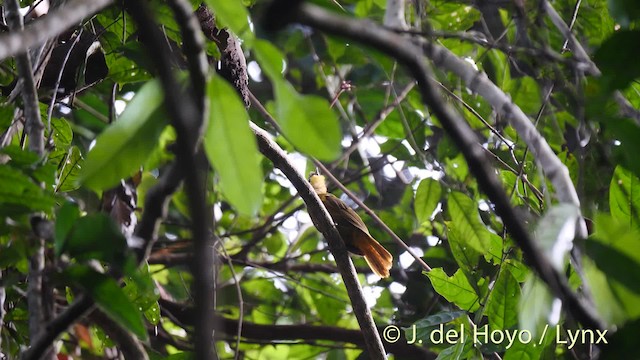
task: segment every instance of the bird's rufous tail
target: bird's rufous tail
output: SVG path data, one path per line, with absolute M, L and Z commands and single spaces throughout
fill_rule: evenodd
M 358 248 L 363 255 L 367 263 L 374 273 L 383 278 L 389 277 L 389 270 L 391 269 L 393 257 L 386 249 L 368 234 L 361 233 L 356 237 L 354 246 Z

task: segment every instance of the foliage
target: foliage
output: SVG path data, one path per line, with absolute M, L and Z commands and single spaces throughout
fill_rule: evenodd
M 214 334 L 219 358 L 239 356 L 248 359 L 366 358 L 362 345 L 350 339 L 337 340 L 332 332 L 358 328 L 348 296 L 326 244 L 316 230 L 289 179 L 258 151 L 250 122 L 268 131 L 306 177 L 318 158 L 433 269 L 426 271 L 370 217 L 362 216 L 371 233 L 395 256 L 390 279 L 377 279 L 361 257 L 353 257 L 377 326 L 397 325 L 403 333 L 400 343 L 415 337 L 421 341 L 400 346 L 424 350 L 418 358 L 467 359 L 498 355 L 505 359 L 592 358 L 587 346 L 571 347 L 571 333 L 582 329 L 530 266 L 530 258 L 516 244 L 461 153 L 423 102 L 409 72 L 377 49 L 296 24 L 274 33 L 264 32 L 265 1 L 206 1 L 219 27 L 228 27 L 240 40 L 249 70 L 249 87 L 259 103 L 247 108 L 233 87 L 217 72 L 224 51 L 209 39 L 205 48 L 211 62 L 207 82 L 207 124 L 198 140 L 203 152 L 196 154 L 206 179 L 205 199 L 213 214 L 209 235 L 216 238 L 215 309 L 222 327 Z M 33 339 L 29 332 L 29 258 L 38 254 L 34 219 L 43 219 L 51 226 L 46 235 L 44 278 L 57 316 L 83 293 L 89 295 L 112 322 L 146 343 L 150 359 L 191 359 L 194 334 L 192 256 L 190 246 L 192 216 L 184 184 L 172 193 L 150 254 L 140 255 L 136 226 L 147 213 L 162 212 L 144 205 L 176 158 L 176 137 L 165 103 L 177 93 L 165 93 L 153 67 L 148 55 L 134 21 L 118 4 L 89 17 L 56 46 L 72 42 L 81 30 L 96 35 L 107 74 L 91 82 L 97 71 L 84 52 L 73 72 L 75 88 L 59 89 L 51 106 L 54 84 L 44 77 L 38 90 L 47 146 L 43 158 L 27 149 L 29 139 L 21 119 L 22 102 L 9 97 L 18 77 L 14 59 L 3 59 L 0 68 L 1 95 L 0 118 L 0 254 L 0 353 L 14 359 Z M 558 202 L 557 192 L 518 133 L 509 124 L 510 119 L 469 88 L 457 75 L 436 68 L 435 75 L 444 103 L 458 111 L 474 130 L 484 154 L 489 156 L 516 213 L 530 231 L 540 251 L 607 325 L 606 343 L 597 344 L 602 358 L 619 358 L 624 350 L 633 351 L 640 318 L 640 164 L 638 120 L 616 100 L 624 99 L 633 110 L 640 108 L 639 73 L 640 3 L 633 0 L 588 0 L 580 2 L 556 0 L 552 4 L 596 63 L 602 74 L 586 74 L 583 62 L 535 1 L 517 2 L 500 9 L 493 1 L 475 8 L 467 1 L 408 2 L 405 14 L 413 35 L 440 44 L 484 73 L 526 113 L 566 168 L 580 197 L 580 206 Z M 120 345 L 110 326 L 88 314 L 55 341 L 59 357 L 108 358 Z M 174 52 L 176 73 L 187 89 L 182 32 L 168 3 L 162 0 L 152 0 L 151 8 Z M 386 2 L 381 0 L 314 2 L 345 16 L 383 22 Z M 488 324 L 488 334 L 505 337 L 475 341 L 476 330 Z M 59 74 L 61 55 L 54 52 L 46 67 Z M 589 238 L 574 238 L 583 218 L 587 220 Z M 457 333 L 454 341 L 436 341 L 437 331 Z M 307 332 L 288 330 L 288 325 L 302 325 Z M 191 0 L 194 11 L 201 5 Z

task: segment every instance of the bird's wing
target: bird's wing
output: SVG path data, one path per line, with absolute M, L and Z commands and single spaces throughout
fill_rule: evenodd
M 335 223 L 339 226 L 346 226 L 350 225 L 360 230 L 370 236 L 369 232 L 364 222 L 356 212 L 340 199 L 331 194 L 327 194 L 324 200 L 325 206 L 331 215 Z

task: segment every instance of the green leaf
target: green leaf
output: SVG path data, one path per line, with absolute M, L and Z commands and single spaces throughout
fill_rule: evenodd
M 65 202 L 57 211 L 54 235 L 54 248 L 56 256 L 60 255 L 62 251 L 68 235 L 73 228 L 74 224 L 80 216 L 80 210 L 77 204 L 70 202 Z
M 71 146 L 70 151 L 66 154 L 65 159 L 62 164 L 62 168 L 59 172 L 59 177 L 57 181 L 56 192 L 67 192 L 75 190 L 78 188 L 78 177 L 81 171 L 84 160 L 77 146 Z
M 619 222 L 628 224 L 629 228 L 638 228 L 640 224 L 640 181 L 635 175 L 621 166 L 617 166 L 611 180 L 609 192 L 609 203 L 611 215 L 616 218 Z
M 154 148 L 159 137 L 167 122 L 161 111 L 161 107 L 164 97 L 159 82 L 155 80 L 147 83 L 139 90 L 116 122 L 104 131 L 96 140 L 96 144 L 88 154 L 80 175 L 80 181 L 95 190 L 102 190 L 112 187 L 122 179 L 130 176 L 142 166 Z
M 640 295 L 640 263 L 623 252 L 609 245 L 598 241 L 591 238 L 586 241 L 586 249 L 587 253 L 595 262 L 598 268 L 604 272 L 609 278 L 618 282 L 637 295 Z
M 605 41 L 595 53 L 594 57 L 595 61 L 602 73 L 601 79 L 606 90 L 611 91 L 626 88 L 632 81 L 640 76 L 640 66 L 637 61 L 640 56 L 640 49 L 637 45 L 640 41 L 640 30 L 623 30 L 616 32 Z M 624 51 L 619 50 L 624 49 Z
M 142 311 L 146 319 L 151 323 L 155 325 L 160 321 L 160 310 L 158 300 L 160 297 L 153 279 L 150 274 L 147 266 L 142 266 L 141 268 L 131 272 L 131 276 L 125 279 L 125 286 L 123 287 L 123 291 L 139 310 Z
M 442 312 L 428 316 L 414 323 L 415 328 L 412 326 L 404 329 L 407 339 L 412 339 L 415 331 L 415 335 L 416 339 L 428 339 L 432 331 L 436 329 L 439 325 L 448 323 L 467 314 L 465 311 L 456 311 Z
M 479 215 L 476 203 L 466 195 L 460 192 L 454 191 L 448 196 L 448 211 L 451 219 L 451 223 L 456 227 L 461 240 L 465 241 L 467 245 L 482 253 L 486 252 L 488 232 L 486 225 L 482 221 Z
M 596 231 L 589 240 L 587 244 L 587 252 L 595 263 L 589 274 L 593 278 L 589 280 L 598 283 L 598 289 L 602 288 L 602 293 L 595 298 L 599 309 L 606 308 L 604 311 L 609 315 L 611 321 L 618 324 L 629 319 L 640 318 L 640 291 L 637 281 L 638 269 L 640 265 L 640 254 L 637 250 L 640 246 L 640 230 L 635 228 L 629 229 L 628 224 L 607 215 L 597 215 L 594 222 Z M 621 315 L 619 309 L 623 310 Z
M 19 170 L 3 163 L 0 167 L 0 214 L 6 214 L 6 216 L 14 216 L 32 211 L 43 211 L 50 212 L 55 203 L 53 195 L 48 193 L 37 185 L 25 174 Z
M 216 22 L 220 22 L 222 24 L 216 24 L 220 27 L 227 26 L 237 35 L 246 40 L 252 39 L 253 35 L 250 29 L 248 20 L 249 18 L 247 10 L 240 1 L 231 1 L 205 0 L 206 4 L 212 9 L 216 18 Z
M 57 149 L 61 149 L 65 150 L 71 143 L 73 139 L 73 132 L 67 120 L 60 118 L 51 118 L 51 125 L 53 132 L 52 138 Z
M 339 124 L 335 115 L 331 110 L 327 101 L 319 97 L 310 95 L 305 96 L 298 94 L 292 86 L 284 80 L 282 75 L 283 57 L 275 47 L 266 41 L 257 41 L 254 48 L 256 56 L 263 70 L 269 77 L 274 85 L 276 102 L 276 119 L 280 125 L 285 136 L 296 148 L 323 161 L 332 161 L 340 155 L 342 135 Z
M 526 329 L 530 331 L 533 338 L 540 333 L 549 320 L 549 316 L 552 309 L 552 303 L 554 300 L 547 287 L 541 280 L 534 275 L 530 274 L 524 285 L 520 299 L 518 316 L 520 329 Z
M 105 214 L 98 213 L 86 216 L 77 220 L 66 241 L 62 247 L 61 251 L 67 252 L 77 260 L 83 260 L 96 259 L 110 263 L 116 266 L 120 266 L 124 265 L 124 257 L 127 246 L 126 240 L 111 218 Z
M 475 247 L 471 246 L 467 243 L 468 238 L 462 235 L 455 222 L 444 222 L 447 226 L 447 237 L 451 251 L 459 267 L 468 273 L 473 272 L 478 263 L 481 253 Z
M 447 275 L 442 268 L 435 268 L 428 272 L 427 274 L 435 290 L 449 301 L 454 303 L 462 309 L 472 312 L 478 309 L 480 305 L 479 303 L 480 299 L 462 271 L 460 269 L 451 277 L 447 276 Z
M 600 270 L 589 257 L 583 259 L 584 276 L 591 289 L 597 289 L 597 291 L 592 291 L 593 300 L 597 311 L 604 321 L 610 324 L 620 325 L 627 320 L 627 315 L 624 310 L 623 306 L 617 298 L 612 287 L 614 286 L 609 280 L 606 273 Z
M 233 206 L 239 211 L 250 216 L 255 214 L 259 209 L 262 203 L 262 184 L 263 180 L 255 138 L 249 127 L 248 115 L 242 102 L 233 88 L 221 77 L 215 76 L 210 81 L 208 87 L 210 103 L 210 121 L 204 139 L 205 151 L 210 161 L 220 177 L 220 186 L 223 193 Z
M 142 340 L 146 340 L 147 336 L 146 329 L 140 311 L 128 298 L 115 280 L 103 274 L 97 272 L 84 265 L 72 265 L 64 271 L 64 275 L 71 281 L 76 283 L 85 289 L 91 296 L 104 312 L 125 328 L 131 331 Z
M 442 193 L 442 189 L 439 182 L 434 179 L 428 178 L 422 180 L 419 185 L 416 192 L 414 206 L 416 215 L 418 222 L 422 223 L 429 220 L 441 198 Z
M 566 203 L 562 203 L 553 206 L 547 211 L 537 224 L 534 234 L 536 241 L 546 253 L 552 264 L 558 271 L 562 271 L 565 265 L 565 261 L 573 245 L 573 240 L 575 237 L 577 221 L 580 216 L 580 210 L 574 205 Z
M 518 324 L 518 304 L 520 296 L 520 286 L 509 270 L 503 268 L 494 284 L 492 291 L 487 301 L 485 313 L 489 319 L 490 329 L 507 330 Z
M 12 166 L 21 168 L 33 165 L 39 160 L 39 156 L 35 153 L 28 150 L 23 150 L 20 146 L 16 145 L 10 145 L 0 149 L 0 153 L 10 156 Z

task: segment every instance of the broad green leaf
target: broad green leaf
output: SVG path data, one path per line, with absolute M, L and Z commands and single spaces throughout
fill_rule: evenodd
M 428 275 L 435 290 L 449 301 L 454 303 L 462 309 L 472 312 L 478 309 L 480 305 L 479 303 L 480 299 L 462 271 L 458 270 L 451 278 L 444 272 L 442 268 L 436 268 L 426 274 Z
M 465 333 L 464 341 L 457 340 L 456 343 L 450 346 L 438 354 L 436 360 L 455 360 L 468 359 L 473 358 L 474 352 L 479 351 L 474 348 L 473 343 L 473 337 Z M 444 344 L 449 346 L 449 342 L 445 341 Z
M 18 167 L 22 168 L 33 165 L 39 160 L 39 156 L 35 153 L 31 151 L 23 149 L 17 145 L 10 145 L 0 149 L 1 154 L 9 155 L 11 164 L 14 167 Z
M 598 267 L 606 274 L 608 279 L 615 280 L 637 295 L 640 295 L 640 263 L 623 252 L 608 244 L 590 238 L 586 243 L 587 254 L 592 258 Z
M 61 149 L 65 150 L 71 143 L 73 139 L 73 132 L 67 120 L 60 118 L 51 118 L 51 127 L 53 131 L 52 138 L 57 149 Z
M 114 266 L 123 266 L 125 253 L 127 248 L 127 244 L 126 240 L 111 218 L 104 214 L 98 213 L 79 218 L 74 225 L 62 247 L 61 251 L 67 252 L 77 260 L 83 260 L 96 259 L 110 263 Z
M 115 280 L 103 274 L 97 272 L 84 265 L 72 265 L 63 272 L 66 278 L 84 288 L 91 296 L 102 310 L 126 329 L 127 329 L 143 340 L 147 340 L 147 332 L 139 309 L 131 302 L 122 289 Z
M 218 27 L 227 26 L 237 35 L 246 40 L 252 40 L 253 35 L 250 29 L 248 20 L 249 18 L 247 10 L 240 1 L 235 1 L 205 0 L 206 4 L 210 7 L 215 15 Z
M 626 313 L 626 319 L 640 318 L 640 289 L 637 281 L 640 264 L 640 254 L 637 250 L 640 246 L 640 231 L 636 229 L 629 229 L 628 224 L 606 215 L 598 215 L 595 219 L 596 232 L 591 236 L 587 245 L 587 252 L 594 261 L 598 271 L 604 275 L 599 281 L 606 284 L 603 290 L 609 288 L 611 293 Z M 618 317 L 614 317 L 614 320 L 623 321 Z M 603 296 L 603 300 L 611 300 Z M 597 275 L 596 271 L 592 272 Z
M 21 171 L 10 166 L 10 164 L 0 164 L 0 214 L 6 214 L 6 216 L 14 216 L 32 211 L 43 211 L 50 212 L 55 203 L 53 195 L 48 193 L 37 185 L 25 174 Z
M 448 211 L 451 219 L 451 223 L 456 227 L 461 240 L 465 241 L 467 245 L 473 248 L 483 254 L 486 250 L 488 231 L 486 226 L 482 221 L 479 215 L 476 203 L 466 195 L 460 192 L 453 191 L 448 198 Z
M 552 310 L 552 304 L 554 300 L 547 287 L 537 276 L 530 274 L 524 285 L 519 303 L 519 309 L 518 316 L 520 329 L 528 329 L 534 338 L 543 331 L 545 325 L 549 323 L 549 317 Z M 553 326 L 556 324 L 549 324 Z
M 68 153 L 66 154 L 65 159 L 62 164 L 62 169 L 59 169 L 59 176 L 57 180 L 56 192 L 66 192 L 75 190 L 79 187 L 77 179 L 81 171 L 84 160 L 77 146 L 71 146 Z
M 54 234 L 54 248 L 56 256 L 60 255 L 66 241 L 67 237 L 80 215 L 80 210 L 77 204 L 69 202 L 66 202 L 57 210 Z
M 459 267 L 466 272 L 469 273 L 473 272 L 477 265 L 481 254 L 475 247 L 471 246 L 467 243 L 467 238 L 462 235 L 461 234 L 456 222 L 449 221 L 444 223 L 447 225 L 447 237 L 451 251 Z
M 249 119 L 243 103 L 233 88 L 225 80 L 218 76 L 214 76 L 209 83 L 208 88 L 210 103 L 210 118 L 204 141 L 206 154 L 219 176 L 221 190 L 231 204 L 244 214 L 253 215 L 258 211 L 262 203 L 262 186 L 263 178 L 255 138 L 249 127 Z
M 143 266 L 138 270 L 131 272 L 131 276 L 125 279 L 125 286 L 123 287 L 123 291 L 139 310 L 142 311 L 146 319 L 156 326 L 160 319 L 160 310 L 158 300 L 160 297 L 153 279 L 150 274 L 147 266 Z
M 254 48 L 255 54 L 263 70 L 269 77 L 274 85 L 276 104 L 276 120 L 280 125 L 286 138 L 298 149 L 321 160 L 328 161 L 334 160 L 340 153 L 342 136 L 338 121 L 335 115 L 331 110 L 327 101 L 317 96 L 309 95 L 300 95 L 289 83 L 285 81 L 281 73 L 283 65 L 283 57 L 275 47 L 266 41 L 257 41 Z
M 161 111 L 161 107 L 164 97 L 159 82 L 154 80 L 141 87 L 116 122 L 105 130 L 96 140 L 96 144 L 89 152 L 80 175 L 80 182 L 95 190 L 102 190 L 112 187 L 122 179 L 130 176 L 142 166 L 154 148 L 159 137 L 167 122 Z
M 417 321 L 411 326 L 407 328 L 403 328 L 407 339 L 412 339 L 415 331 L 415 334 L 416 339 L 428 339 L 428 338 L 432 331 L 442 324 L 446 324 L 454 320 L 467 314 L 465 311 L 461 311 L 456 311 L 442 312 L 431 315 Z
M 494 284 L 486 305 L 485 313 L 489 319 L 490 328 L 497 330 L 507 330 L 518 324 L 518 304 L 520 296 L 520 286 L 509 270 L 503 268 Z
M 597 289 L 597 291 L 592 291 L 592 296 L 596 309 L 603 320 L 610 324 L 621 324 L 627 320 L 627 316 L 623 307 L 613 290 L 606 273 L 597 268 L 596 264 L 589 258 L 583 259 L 584 276 L 591 289 Z
M 434 179 L 429 178 L 421 180 L 416 192 L 414 206 L 417 219 L 421 223 L 429 220 L 436 208 L 440 200 L 442 193 L 442 189 L 439 182 Z
M 573 239 L 575 239 L 577 222 L 580 216 L 579 209 L 572 204 L 564 203 L 553 206 L 547 211 L 537 224 L 534 236 L 537 244 L 546 252 L 547 256 L 556 270 L 560 271 L 564 268 L 566 259 L 573 246 Z
M 611 214 L 614 217 L 621 223 L 626 223 L 631 228 L 638 228 L 640 225 L 640 181 L 634 174 L 618 165 L 615 170 L 610 184 L 609 195 L 609 203 Z
M 526 360 L 547 359 L 547 357 L 541 356 L 542 352 L 549 347 L 554 347 L 557 345 L 556 334 L 557 327 L 553 326 L 549 326 L 543 339 L 532 337 L 531 341 L 524 343 L 519 340 L 519 336 L 516 336 L 515 341 L 511 347 L 507 349 L 502 360 Z M 520 328 L 521 333 L 528 329 Z M 525 334 L 523 340 L 528 340 Z M 551 351 L 552 355 L 553 351 Z

